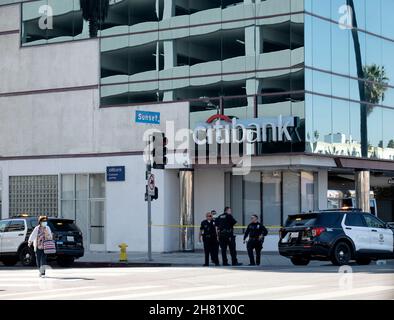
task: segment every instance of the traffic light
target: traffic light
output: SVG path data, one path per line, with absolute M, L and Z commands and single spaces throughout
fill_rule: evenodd
M 164 133 L 154 133 L 152 137 L 153 141 L 152 142 L 153 145 L 152 156 L 153 161 L 152 166 L 155 169 L 165 169 L 165 165 L 167 164 L 167 147 L 168 139 L 166 138 Z

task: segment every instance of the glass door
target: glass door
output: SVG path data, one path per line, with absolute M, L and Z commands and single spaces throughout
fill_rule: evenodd
M 105 207 L 105 174 L 90 174 L 89 177 L 89 226 L 90 246 L 90 250 L 95 251 L 100 251 L 105 250 Z
M 104 251 L 105 249 L 105 199 L 105 174 L 70 174 L 66 175 L 62 175 L 61 184 L 62 189 L 61 196 L 61 217 L 75 220 L 83 235 L 83 239 L 85 250 L 90 251 Z

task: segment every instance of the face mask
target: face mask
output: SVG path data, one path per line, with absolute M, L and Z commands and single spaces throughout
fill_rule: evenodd
M 47 222 L 42 222 L 41 225 L 42 227 L 46 227 L 47 226 Z

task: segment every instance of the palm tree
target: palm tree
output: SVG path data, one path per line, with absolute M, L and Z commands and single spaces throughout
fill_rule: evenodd
M 355 12 L 354 0 L 347 0 L 347 5 L 351 8 L 352 18 L 352 29 L 351 29 L 354 47 L 356 62 L 356 66 L 358 78 L 358 83 L 360 99 L 360 119 L 361 141 L 361 157 L 368 157 L 368 140 L 367 123 L 367 119 L 368 115 L 367 106 L 363 101 L 366 101 L 365 89 L 364 80 L 364 71 L 361 52 L 360 42 L 358 34 L 358 27 L 357 18 Z
M 82 12 L 83 19 L 89 22 L 89 34 L 91 38 L 97 37 L 99 26 L 100 23 L 104 22 L 108 15 L 109 7 L 109 0 L 80 0 L 80 5 Z
M 384 66 L 381 67 L 375 64 L 373 64 L 368 66 L 368 65 L 363 68 L 365 83 L 365 91 L 366 101 L 373 104 L 378 104 L 384 100 L 385 94 L 386 89 L 387 91 L 388 80 L 389 80 L 386 76 L 386 74 Z M 369 105 L 367 109 L 367 114 L 368 116 L 372 113 L 373 109 L 373 105 Z
M 361 141 L 361 157 L 368 157 L 368 130 L 367 123 L 368 117 L 374 109 L 373 104 L 377 104 L 384 100 L 384 94 L 387 89 L 386 85 L 388 81 L 384 67 L 385 66 L 380 67 L 375 64 L 368 66 L 363 66 L 363 64 L 359 38 L 358 33 L 358 29 L 357 18 L 355 12 L 354 0 L 347 0 L 347 5 L 351 8 L 352 14 L 352 35 L 354 47 L 356 62 L 360 100 L 360 119 Z M 368 105 L 362 102 L 368 102 L 373 105 Z

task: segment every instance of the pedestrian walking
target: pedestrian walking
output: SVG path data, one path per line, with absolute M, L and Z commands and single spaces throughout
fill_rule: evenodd
M 234 226 L 237 222 L 232 215 L 232 211 L 230 207 L 226 207 L 223 214 L 221 214 L 216 220 L 215 219 L 218 233 L 219 246 L 221 247 L 222 261 L 224 266 L 228 266 L 227 251 L 227 246 L 229 249 L 233 266 L 238 266 L 243 264 L 239 263 L 237 259 L 236 247 L 234 231 Z
M 205 257 L 205 261 L 204 266 L 209 266 L 209 255 L 213 263 L 217 266 L 219 265 L 218 252 L 218 244 L 216 226 L 214 219 L 213 221 L 213 216 L 211 212 L 207 212 L 206 215 L 206 219 L 201 222 L 199 238 L 199 241 L 203 240 Z
M 33 245 L 36 257 L 36 261 L 39 272 L 39 277 L 45 277 L 45 270 L 47 261 L 47 257 L 44 251 L 44 245 L 45 241 L 52 240 L 52 234 L 51 230 L 47 224 L 48 220 L 46 216 L 40 216 L 38 220 L 38 224 L 33 230 L 29 238 L 28 243 L 29 246 Z
M 249 266 L 260 265 L 261 259 L 261 253 L 265 236 L 269 233 L 268 232 L 264 225 L 261 224 L 258 220 L 258 215 L 251 215 L 251 222 L 248 226 L 244 235 L 244 242 L 245 244 L 248 237 L 247 246 L 247 250 L 250 261 Z M 256 260 L 254 254 L 254 250 L 256 255 Z

